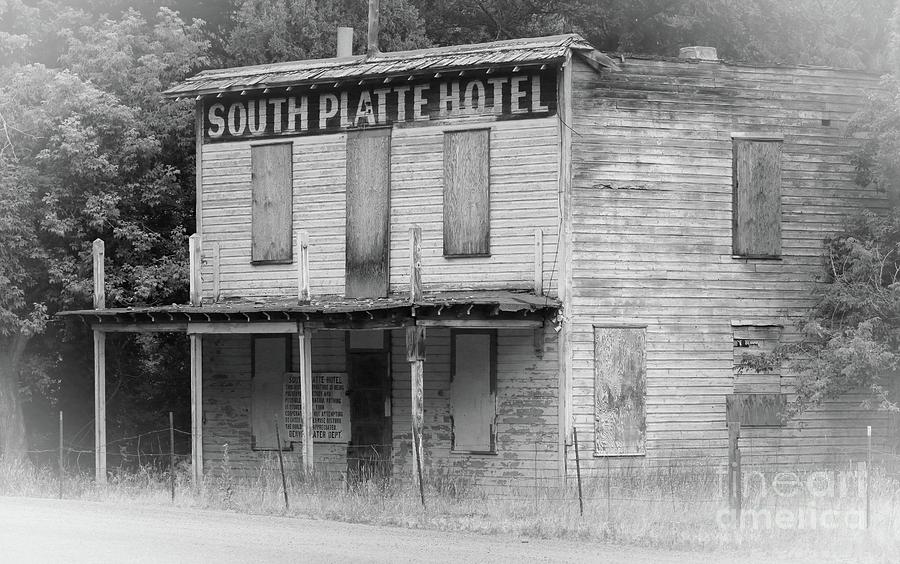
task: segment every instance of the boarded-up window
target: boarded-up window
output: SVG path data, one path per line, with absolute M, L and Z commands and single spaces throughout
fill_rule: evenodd
M 645 354 L 646 328 L 594 327 L 595 396 L 595 453 L 601 455 L 643 454 L 645 450 L 645 395 L 646 377 Z
M 460 452 L 495 452 L 496 386 L 496 331 L 477 331 L 455 330 L 451 332 L 451 411 L 453 431 L 452 440 L 452 450 Z
M 781 253 L 781 166 L 782 140 L 769 139 L 733 138 L 733 254 L 750 257 L 778 257 Z
M 726 398 L 727 421 L 738 421 L 744 426 L 779 426 L 784 425 L 783 413 L 786 405 L 785 397 L 782 393 L 780 369 L 769 361 L 761 362 L 767 354 L 774 352 L 780 341 L 783 328 L 777 325 L 732 325 L 733 333 L 733 353 L 734 393 Z
M 346 244 L 346 284 L 345 293 L 347 297 L 364 298 L 387 297 L 389 278 L 390 154 L 391 132 L 389 128 L 350 132 L 347 137 Z
M 255 263 L 278 263 L 291 262 L 292 258 L 292 145 L 288 143 L 251 146 L 251 182 L 252 198 L 251 239 L 252 243 L 251 260 Z
M 289 337 L 283 335 L 253 336 L 251 340 L 252 346 L 252 357 L 251 426 L 251 443 L 253 449 L 277 449 L 275 426 L 275 418 L 278 418 L 283 447 L 289 447 L 287 430 L 284 424 L 284 392 L 286 376 L 290 366 Z
M 444 137 L 443 239 L 445 256 L 489 256 L 490 213 L 489 180 L 490 165 L 489 129 L 446 132 Z

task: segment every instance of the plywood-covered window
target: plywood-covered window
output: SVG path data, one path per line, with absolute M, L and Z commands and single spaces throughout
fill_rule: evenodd
M 595 455 L 629 455 L 645 453 L 646 412 L 645 407 L 646 379 L 646 327 L 601 327 L 594 327 L 595 407 Z
M 391 128 L 370 129 L 347 133 L 346 238 L 346 267 L 345 296 L 357 298 L 374 298 L 387 296 L 389 281 L 389 263 L 390 171 Z
M 253 263 L 288 263 L 292 261 L 292 143 L 278 143 L 251 146 L 251 190 L 252 194 L 251 217 L 251 259 Z
M 452 427 L 452 450 L 458 452 L 495 453 L 496 383 L 496 331 L 486 330 L 452 330 L 451 335 L 451 405 Z
M 733 361 L 734 393 L 726 398 L 727 420 L 740 422 L 744 426 L 780 426 L 784 424 L 783 414 L 786 404 L 785 396 L 781 391 L 781 376 L 779 368 L 775 366 L 769 366 L 770 362 L 758 362 L 759 358 L 775 351 L 780 341 L 783 328 L 778 325 L 752 324 L 733 324 Z
M 278 449 L 275 427 L 276 416 L 279 423 L 279 431 L 282 441 L 282 448 L 289 447 L 290 443 L 285 440 L 289 437 L 284 422 L 284 389 L 290 367 L 290 341 L 287 335 L 254 335 L 251 339 L 252 372 L 251 377 L 251 446 L 256 450 Z
M 472 130 L 444 132 L 443 245 L 443 255 L 449 257 L 474 256 L 486 256 L 490 254 L 489 240 L 490 230 L 490 129 L 477 129 Z
M 774 258 L 781 256 L 781 197 L 782 143 L 781 139 L 748 137 L 735 134 L 733 140 L 733 255 L 753 258 Z

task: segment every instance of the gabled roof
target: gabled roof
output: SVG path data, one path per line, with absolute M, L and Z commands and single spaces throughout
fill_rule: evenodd
M 370 57 L 363 55 L 348 57 L 296 61 L 203 71 L 163 92 L 170 97 L 206 95 L 215 93 L 369 78 L 380 78 L 467 69 L 487 69 L 500 66 L 559 63 L 563 61 L 570 50 L 580 53 L 605 66 L 616 68 L 613 61 L 597 51 L 578 34 L 567 34 L 545 37 L 520 39 L 376 54 Z

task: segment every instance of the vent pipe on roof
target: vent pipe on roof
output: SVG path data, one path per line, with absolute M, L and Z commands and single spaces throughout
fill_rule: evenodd
M 690 46 L 681 48 L 679 52 L 679 58 L 690 59 L 694 59 L 706 61 L 718 61 L 717 50 L 715 47 L 703 46 Z
M 368 44 L 366 57 L 371 57 L 379 54 L 378 40 L 379 30 L 379 0 L 369 0 L 368 5 Z
M 353 27 L 337 27 L 337 51 L 336 56 L 340 58 L 352 56 L 353 31 Z

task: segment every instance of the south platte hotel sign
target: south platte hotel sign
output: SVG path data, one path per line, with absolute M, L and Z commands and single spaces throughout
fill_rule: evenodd
M 426 125 L 430 122 L 463 118 L 515 119 L 553 116 L 557 110 L 556 70 L 548 68 L 542 71 L 486 74 L 471 77 L 459 76 L 413 81 L 404 78 L 386 83 L 376 79 L 372 86 L 355 84 L 351 89 L 327 88 L 305 89 L 294 94 L 291 90 L 266 96 L 236 95 L 206 101 L 203 108 L 205 141 L 212 142 L 251 138 L 324 134 L 359 128 L 395 125 Z

